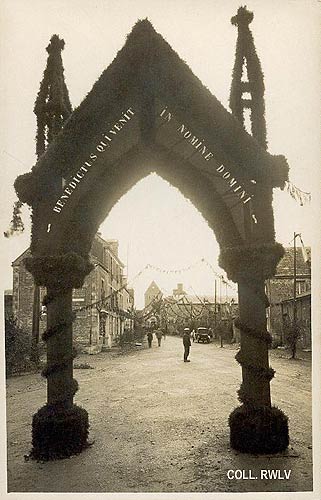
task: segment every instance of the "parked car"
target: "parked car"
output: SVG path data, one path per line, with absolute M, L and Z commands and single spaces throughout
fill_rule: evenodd
M 200 343 L 200 342 L 205 343 L 210 343 L 211 339 L 211 333 L 210 333 L 208 328 L 204 327 L 199 327 L 198 329 L 197 327 L 196 338 L 197 342 Z

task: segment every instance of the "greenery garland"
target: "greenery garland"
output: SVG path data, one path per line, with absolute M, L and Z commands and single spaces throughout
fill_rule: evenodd
M 241 322 L 239 318 L 237 318 L 234 323 L 236 328 L 240 329 L 244 335 L 245 335 L 264 341 L 269 345 L 272 343 L 272 337 L 270 333 L 266 330 L 263 331 L 258 329 L 253 328 Z
M 264 454 L 270 454 L 279 452 L 285 450 L 289 444 L 288 419 L 286 415 L 278 408 L 274 406 L 270 407 L 265 406 L 257 407 L 244 404 L 237 408 L 230 414 L 229 421 L 232 448 L 242 451 L 243 453 Z
M 76 318 L 76 313 L 73 312 L 70 320 L 66 320 L 58 323 L 55 326 L 47 328 L 43 333 L 42 336 L 42 340 L 46 342 L 48 339 L 54 335 L 58 335 L 64 331 L 66 327 L 70 326 Z M 42 300 L 42 304 L 45 305 L 43 301 Z M 48 301 L 47 304 L 48 306 Z
M 48 187 L 48 180 L 35 175 L 31 172 L 28 172 L 17 177 L 14 183 L 14 187 L 18 197 L 21 202 L 29 205 L 30 206 L 34 206 L 42 200 L 46 198 L 48 194 L 48 188 L 50 188 L 50 183 Z
M 68 253 L 59 255 L 43 256 L 36 256 L 26 257 L 24 261 L 26 268 L 33 276 L 36 284 L 40 286 L 44 286 L 58 289 L 81 288 L 83 284 L 85 277 L 94 267 L 87 257 L 87 259 L 74 252 L 70 252 Z
M 72 455 L 81 453 L 88 445 L 88 437 L 89 429 L 88 414 L 86 410 L 76 405 L 69 408 L 57 405 L 45 405 L 33 416 L 32 427 L 32 450 L 29 457 L 40 461 L 44 461 L 67 458 Z
M 236 247 L 230 247 L 222 248 L 219 257 L 219 264 L 226 272 L 229 279 L 235 282 L 242 282 L 252 280 L 253 282 L 262 281 L 272 277 L 275 273 L 277 264 L 284 255 L 284 249 L 281 244 L 274 242 L 274 243 L 258 245 L 259 244 L 244 245 Z
M 42 370 L 41 375 L 45 378 L 47 378 L 54 373 L 56 373 L 66 368 L 67 368 L 68 364 L 74 360 L 77 356 L 77 351 L 73 350 L 72 356 L 68 356 L 63 358 L 59 363 L 55 363 L 50 365 L 48 365 Z
M 236 361 L 243 367 L 244 367 L 250 371 L 254 372 L 257 378 L 260 379 L 265 379 L 269 381 L 273 379 L 275 372 L 275 370 L 270 367 L 268 368 L 261 367 L 247 362 L 243 355 L 242 350 L 239 350 L 237 354 L 235 356 Z
M 18 200 L 14 203 L 13 210 L 13 216 L 8 230 L 4 232 L 4 237 L 8 238 L 14 234 L 18 233 L 22 233 L 24 230 L 24 225 L 21 216 L 21 209 L 23 205 L 23 203 L 19 200 Z

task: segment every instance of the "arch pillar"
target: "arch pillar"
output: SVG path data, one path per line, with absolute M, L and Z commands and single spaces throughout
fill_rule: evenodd
M 73 347 L 72 325 L 74 317 L 72 310 L 72 289 L 81 286 L 85 277 L 90 271 L 92 267 L 89 261 L 78 255 L 70 253 L 52 256 L 33 256 L 25 260 L 26 268 L 33 274 L 36 284 L 47 287 L 47 294 L 44 302 L 47 308 L 47 328 L 43 335 L 43 339 L 47 344 L 47 364 L 42 374 L 47 380 L 47 403 L 33 415 L 32 424 L 32 447 L 31 456 L 38 460 L 49 460 L 59 458 L 65 458 L 81 452 L 88 444 L 88 433 L 89 427 L 88 414 L 86 410 L 74 404 L 73 399 L 78 389 L 78 383 L 73 377 L 73 360 L 76 354 Z
M 229 417 L 230 437 L 231 447 L 242 452 L 255 453 L 274 453 L 285 450 L 289 443 L 288 420 L 285 414 L 279 409 L 271 405 L 270 384 L 275 372 L 269 365 L 268 349 L 272 339 L 266 328 L 266 315 L 267 299 L 265 293 L 265 280 L 274 274 L 276 266 L 284 251 L 281 245 L 276 243 L 261 245 L 252 245 L 234 248 L 223 248 L 220 255 L 220 264 L 225 270 L 229 278 L 238 283 L 239 309 L 240 318 L 237 325 L 241 333 L 241 347 L 235 358 L 242 368 L 242 381 L 238 394 L 241 405 L 232 411 Z

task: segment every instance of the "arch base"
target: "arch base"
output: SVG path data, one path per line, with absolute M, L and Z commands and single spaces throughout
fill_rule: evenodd
M 30 457 L 37 460 L 46 461 L 66 458 L 79 453 L 88 446 L 88 433 L 89 427 L 88 414 L 86 410 L 76 405 L 67 408 L 45 405 L 33 416 L 32 427 L 32 449 Z
M 277 407 L 257 407 L 242 405 L 233 410 L 229 417 L 230 435 L 230 443 L 231 447 L 243 453 L 266 454 L 274 454 L 285 450 L 289 444 L 288 419 L 286 415 Z

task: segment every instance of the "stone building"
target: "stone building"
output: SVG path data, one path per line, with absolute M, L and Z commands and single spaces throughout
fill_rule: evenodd
M 8 319 L 11 317 L 12 317 L 13 297 L 13 292 L 10 288 L 10 290 L 4 290 L 4 308 L 5 318 Z
M 185 291 L 182 283 L 178 283 L 170 296 L 163 297 L 160 290 L 154 280 L 145 292 L 145 301 L 144 318 L 146 327 L 159 325 L 170 333 L 176 333 L 185 327 L 196 328 L 200 326 L 211 327 L 215 331 L 215 326 L 222 321 L 228 323 L 232 321 L 238 314 L 238 305 L 236 300 L 232 299 L 224 301 L 215 300 L 214 296 L 204 295 L 190 295 Z M 162 299 L 161 301 L 156 299 Z
M 146 308 L 153 302 L 161 298 L 163 294 L 158 286 L 155 282 L 153 280 L 145 292 L 144 297 L 145 304 L 145 308 Z
M 267 309 L 267 326 L 268 330 L 272 335 L 274 340 L 278 342 L 282 345 L 284 342 L 284 332 L 286 323 L 293 320 L 294 296 L 294 247 L 285 248 L 285 255 L 278 264 L 275 276 L 266 282 L 266 292 L 270 305 Z M 301 248 L 296 248 L 296 301 L 297 319 L 302 331 L 300 342 L 301 347 L 308 348 L 311 346 L 311 249 L 307 247 L 304 253 Z
M 86 276 L 82 289 L 73 289 L 73 310 L 76 314 L 76 318 L 73 324 L 73 339 L 80 349 L 86 352 L 93 353 L 101 351 L 104 347 L 109 348 L 116 344 L 125 330 L 132 329 L 133 325 L 134 291 L 126 286 L 126 278 L 123 274 L 124 265 L 118 257 L 118 240 L 104 240 L 98 232 L 93 241 L 90 256 L 95 268 Z M 34 284 L 32 276 L 26 269 L 23 262 L 24 258 L 30 254 L 29 248 L 13 262 L 13 299 L 12 304 L 13 314 L 19 326 L 32 336 L 32 327 Z M 39 315 L 39 325 L 40 335 L 46 328 L 46 308 L 40 305 Z M 40 304 L 46 292 L 45 288 L 40 287 Z M 95 304 L 91 308 L 89 304 Z

